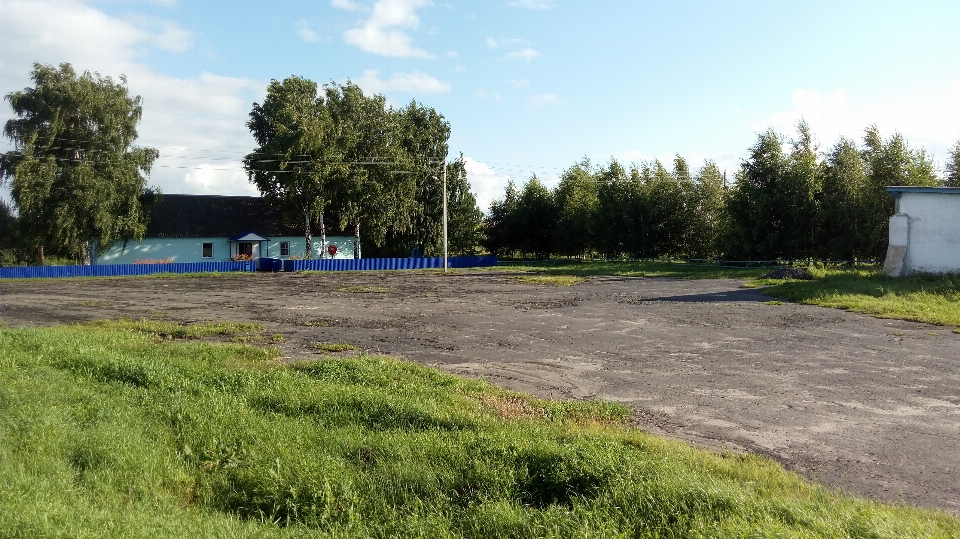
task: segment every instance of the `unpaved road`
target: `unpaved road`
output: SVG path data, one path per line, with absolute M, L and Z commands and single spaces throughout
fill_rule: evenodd
M 13 327 L 112 318 L 165 318 L 183 321 L 257 320 L 285 336 L 284 354 L 290 358 L 313 357 L 311 343 L 342 341 L 541 396 L 569 399 L 600 398 L 621 401 L 635 408 L 640 427 L 712 448 L 742 449 L 766 455 L 821 483 L 873 498 L 937 508 L 960 514 L 960 336 L 945 328 L 800 305 L 765 305 L 769 299 L 733 280 L 688 280 L 600 277 L 571 288 L 523 284 L 496 270 L 445 275 L 422 272 L 291 274 L 170 279 L 152 278 L 0 281 L 0 320 Z

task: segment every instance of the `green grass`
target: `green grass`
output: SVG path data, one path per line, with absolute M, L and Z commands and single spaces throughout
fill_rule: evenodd
M 728 278 L 750 279 L 759 277 L 769 272 L 770 268 L 728 268 L 705 264 L 687 263 L 679 261 L 590 261 L 576 262 L 560 260 L 542 262 L 507 262 L 491 268 L 476 268 L 480 269 L 494 269 L 500 271 L 524 271 L 547 275 L 569 275 L 583 277 L 606 275 L 640 277 L 665 277 L 689 279 Z
M 537 274 L 532 275 L 526 274 L 511 276 L 511 280 L 526 284 L 561 286 L 573 286 L 589 280 L 588 278 L 569 275 L 559 275 Z
M 313 348 L 322 352 L 335 353 L 349 351 L 360 350 L 360 347 L 346 343 L 341 342 L 337 343 L 319 343 L 312 343 Z
M 153 335 L 161 338 L 184 339 L 198 339 L 213 335 L 222 336 L 254 333 L 264 330 L 263 324 L 242 322 L 226 322 L 191 324 L 182 324 L 171 321 L 143 319 L 139 320 L 121 319 L 119 320 L 105 320 L 93 322 L 88 324 L 99 327 L 133 331 L 142 334 Z
M 960 326 L 960 275 L 922 275 L 894 278 L 883 275 L 880 270 L 824 269 L 810 268 L 812 280 L 756 280 L 750 286 L 765 286 L 763 293 L 798 303 L 836 308 L 873 315 L 882 318 L 895 318 L 948 326 Z
M 386 293 L 395 292 L 399 291 L 395 288 L 380 286 L 353 285 L 355 286 L 347 286 L 338 288 L 339 291 L 353 293 Z
M 943 513 L 890 506 L 834 494 L 805 482 L 766 459 L 735 454 L 714 455 L 621 426 L 628 410 L 613 403 L 543 401 L 391 358 L 366 356 L 281 365 L 274 350 L 187 340 L 159 341 L 151 330 L 131 324 L 0 330 L 0 535 L 7 537 L 819 537 L 960 537 L 960 521 Z

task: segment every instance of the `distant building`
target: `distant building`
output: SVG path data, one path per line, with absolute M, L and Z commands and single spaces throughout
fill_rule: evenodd
M 282 258 L 303 257 L 305 253 L 305 240 L 302 227 L 284 221 L 279 211 L 270 209 L 262 197 L 165 194 L 152 211 L 148 228 L 142 241 L 119 242 L 97 257 L 95 264 L 126 264 L 141 260 L 170 260 L 177 262 L 227 261 L 242 255 L 255 259 L 261 257 Z M 313 258 L 330 258 L 327 248 L 331 245 L 336 246 L 335 258 L 353 258 L 354 238 L 328 227 L 327 245 L 320 245 L 319 229 L 313 230 Z
M 892 186 L 885 189 L 896 199 L 896 210 L 889 222 L 889 244 L 883 272 L 893 277 L 918 273 L 960 273 L 960 187 L 910 187 Z

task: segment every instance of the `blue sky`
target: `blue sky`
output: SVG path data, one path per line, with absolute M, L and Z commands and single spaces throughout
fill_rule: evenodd
M 255 194 L 238 161 L 254 144 L 244 124 L 253 102 L 261 100 L 269 80 L 298 74 L 321 83 L 350 79 L 398 106 L 415 99 L 442 112 L 452 125 L 451 158 L 463 153 L 482 207 L 501 194 L 508 177 L 521 183 L 535 173 L 550 186 L 562 170 L 586 156 L 598 164 L 615 157 L 626 163 L 683 154 L 695 168 L 710 158 L 732 174 L 759 132 L 771 126 L 789 135 L 801 115 L 810 123 L 823 151 L 843 135 L 859 139 L 864 127 L 875 122 L 886 137 L 897 130 L 941 163 L 960 131 L 960 1 L 817 1 L 463 0 L 336 0 L 252 2 L 242 1 L 0 0 L 0 94 L 27 87 L 31 63 L 72 63 L 76 69 L 128 76 L 130 89 L 145 98 L 139 143 L 159 148 L 161 156 L 149 181 L 169 193 Z

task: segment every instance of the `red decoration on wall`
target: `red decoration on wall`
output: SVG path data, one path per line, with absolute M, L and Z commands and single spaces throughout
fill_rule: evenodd
M 336 245 L 332 244 L 330 244 L 327 249 L 328 252 L 331 257 L 335 256 L 338 249 Z

